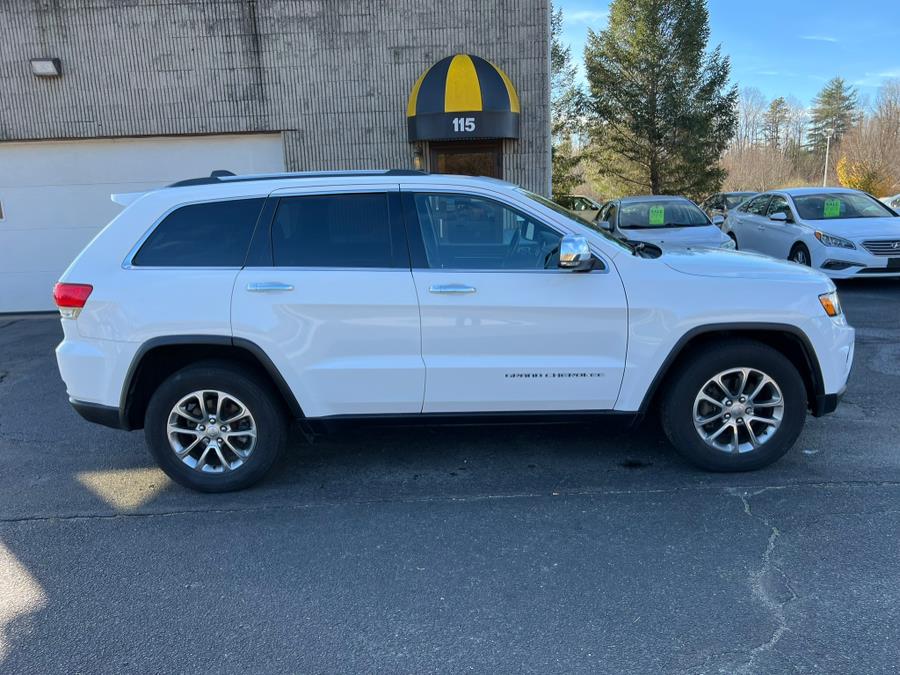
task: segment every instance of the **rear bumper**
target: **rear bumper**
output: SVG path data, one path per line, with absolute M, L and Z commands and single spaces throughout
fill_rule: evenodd
M 70 403 L 75 410 L 81 417 L 90 422 L 117 429 L 128 430 L 128 426 L 120 412 L 119 408 L 95 403 L 81 401 L 71 398 L 69 398 Z

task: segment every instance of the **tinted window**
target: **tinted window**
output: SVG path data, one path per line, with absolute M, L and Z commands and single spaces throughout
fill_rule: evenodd
M 786 199 L 778 195 L 774 195 L 771 200 L 768 207 L 768 215 L 772 215 L 776 213 L 783 213 L 787 216 L 789 220 L 793 219 L 792 213 Z
M 612 226 L 615 226 L 616 222 L 617 214 L 617 204 L 613 202 L 608 208 L 606 212 L 606 216 L 602 219 L 607 222 Z
M 416 193 L 414 200 L 430 268 L 457 269 L 548 269 L 557 267 L 561 234 L 548 226 L 496 201 L 471 195 Z
M 755 215 L 765 215 L 770 197 L 770 195 L 762 195 L 751 200 L 746 204 L 739 209 Z
M 275 265 L 289 267 L 397 267 L 391 231 L 387 195 L 383 193 L 357 193 L 353 194 L 300 196 L 281 198 L 272 226 L 272 242 Z
M 833 193 L 809 194 L 793 197 L 794 203 L 800 217 L 805 220 L 846 219 L 855 218 L 890 217 L 894 216 L 882 203 L 865 194 L 847 192 L 849 193 Z
M 187 267 L 239 267 L 243 265 L 252 234 L 261 208 L 265 200 L 260 199 L 234 200 L 187 205 L 176 209 L 166 216 L 146 240 L 132 260 L 134 266 Z

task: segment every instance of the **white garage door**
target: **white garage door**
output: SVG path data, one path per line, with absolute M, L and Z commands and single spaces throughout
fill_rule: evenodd
M 180 179 L 209 175 L 212 170 L 225 169 L 238 173 L 258 173 L 285 170 L 281 134 L 218 136 L 0 143 L 0 312 L 36 311 L 53 309 L 51 294 L 52 286 L 71 261 L 94 235 L 123 208 L 110 201 L 110 193 L 133 192 L 161 186 Z

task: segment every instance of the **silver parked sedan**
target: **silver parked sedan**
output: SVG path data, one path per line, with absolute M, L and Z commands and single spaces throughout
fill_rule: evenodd
M 723 230 L 735 239 L 738 248 L 792 261 L 818 269 L 833 278 L 846 278 L 872 276 L 900 277 L 900 217 L 878 200 L 864 192 L 843 188 L 796 188 L 765 193 L 748 201 L 730 213 Z

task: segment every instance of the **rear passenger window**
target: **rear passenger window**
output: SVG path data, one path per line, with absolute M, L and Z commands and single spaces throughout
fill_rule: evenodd
M 231 200 L 188 205 L 176 209 L 166 216 L 146 240 L 132 260 L 133 266 L 180 267 L 239 267 L 243 265 L 260 210 L 265 200 L 257 199 Z
M 391 231 L 387 195 L 383 193 L 355 193 L 351 194 L 299 196 L 281 198 L 272 226 L 272 243 L 275 265 L 285 267 L 340 267 L 385 268 L 398 266 Z M 407 261 L 403 261 L 403 266 L 408 266 L 408 254 Z

